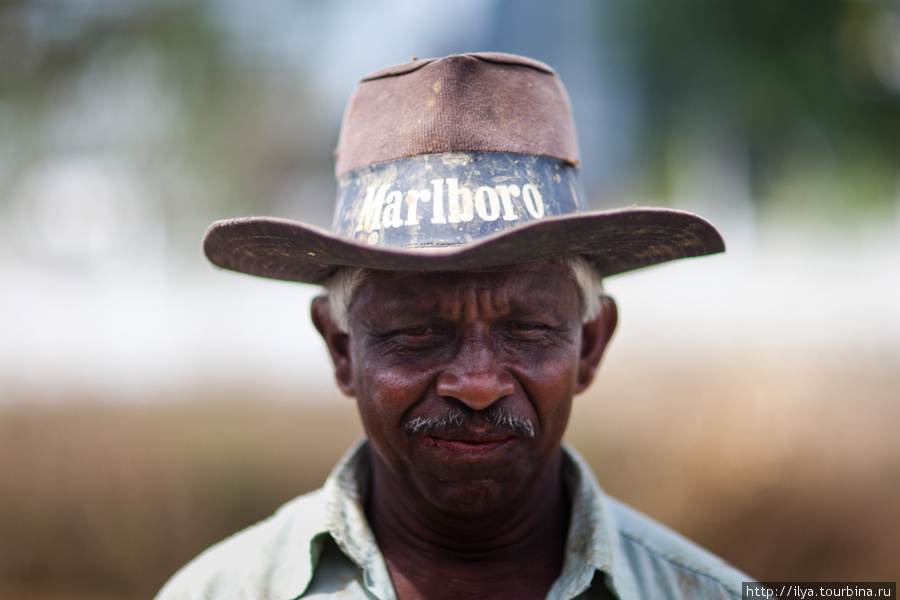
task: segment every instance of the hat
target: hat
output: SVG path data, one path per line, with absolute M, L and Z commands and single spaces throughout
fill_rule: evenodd
M 567 95 L 555 71 L 541 62 L 510 54 L 482 53 L 414 61 L 380 70 L 364 78 L 354 91 L 344 117 L 336 153 L 337 200 L 332 231 L 276 217 L 253 217 L 213 222 L 206 234 L 203 247 L 209 260 L 220 267 L 268 278 L 316 284 L 323 282 L 344 266 L 389 270 L 428 271 L 462 270 L 519 263 L 577 254 L 586 256 L 604 277 L 676 259 L 725 251 L 723 240 L 712 224 L 694 214 L 670 209 L 633 207 L 589 212 L 579 178 L 579 157 L 575 131 Z

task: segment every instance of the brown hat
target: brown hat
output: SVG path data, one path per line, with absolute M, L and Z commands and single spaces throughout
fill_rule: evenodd
M 555 71 L 542 63 L 515 55 L 484 53 L 414 61 L 375 72 L 359 82 L 346 110 L 336 153 L 338 195 L 332 232 L 294 221 L 265 216 L 213 222 L 204 239 L 205 254 L 217 266 L 263 277 L 309 283 L 322 283 L 343 266 L 416 271 L 458 270 L 518 263 L 576 254 L 587 256 L 604 277 L 667 261 L 725 251 L 721 236 L 708 221 L 687 212 L 657 208 L 629 208 L 588 212 L 578 176 L 579 156 L 567 95 Z

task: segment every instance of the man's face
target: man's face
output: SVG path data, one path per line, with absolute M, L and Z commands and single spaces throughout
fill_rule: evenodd
M 339 386 L 348 394 L 355 396 L 376 463 L 417 499 L 454 514 L 483 513 L 509 505 L 559 466 L 559 445 L 568 420 L 572 396 L 588 386 L 605 345 L 615 321 L 602 332 L 582 325 L 580 295 L 564 261 L 543 261 L 507 267 L 447 273 L 374 272 L 361 283 L 349 312 L 349 338 L 324 334 L 336 361 Z

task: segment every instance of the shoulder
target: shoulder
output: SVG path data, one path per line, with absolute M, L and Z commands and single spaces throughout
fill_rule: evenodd
M 283 506 L 271 517 L 236 534 L 209 548 L 175 574 L 160 592 L 155 600 L 197 600 L 207 598 L 238 600 L 274 597 L 294 597 L 302 591 L 311 576 L 311 542 L 322 531 L 324 518 L 324 496 L 321 489 L 294 499 Z M 300 590 L 290 594 L 299 585 Z
M 741 583 L 753 580 L 718 557 L 665 526 L 621 502 L 606 496 L 605 501 L 614 516 L 618 531 L 620 548 L 633 574 L 641 597 L 676 598 L 741 598 Z M 666 593 L 658 587 L 662 585 L 677 588 L 678 594 L 671 589 Z

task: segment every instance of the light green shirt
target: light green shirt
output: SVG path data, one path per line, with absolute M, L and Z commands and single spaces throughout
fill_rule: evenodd
M 298 598 L 327 598 L 396 600 L 396 596 L 385 561 L 366 519 L 363 498 L 370 476 L 367 444 L 362 443 L 351 449 L 335 468 L 322 488 L 297 498 L 280 508 L 273 516 L 211 547 L 176 574 L 160 592 L 156 600 L 292 600 Z M 740 599 L 742 583 L 751 579 L 667 528 L 604 494 L 583 459 L 570 448 L 565 447 L 565 481 L 573 501 L 563 569 L 547 596 L 548 600 L 583 600 L 616 597 L 621 600 L 654 599 Z

